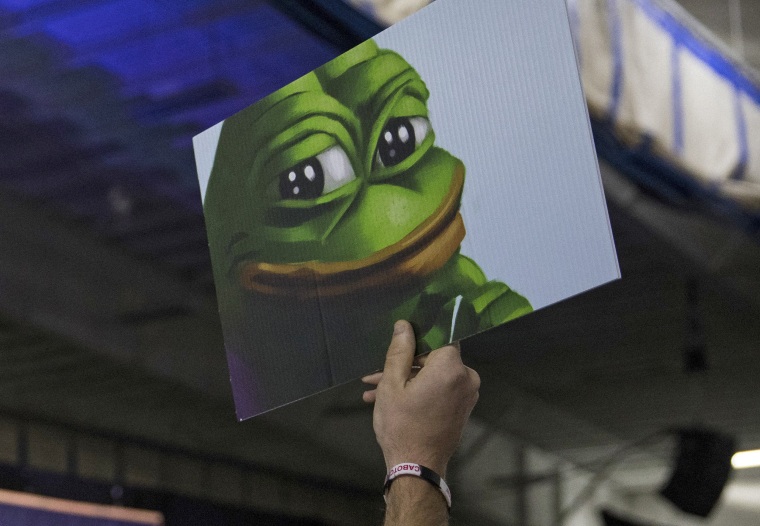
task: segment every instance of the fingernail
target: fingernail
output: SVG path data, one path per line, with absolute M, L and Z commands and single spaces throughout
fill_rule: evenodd
M 394 326 L 394 335 L 397 335 L 403 333 L 406 329 L 406 324 L 402 321 L 397 321 Z

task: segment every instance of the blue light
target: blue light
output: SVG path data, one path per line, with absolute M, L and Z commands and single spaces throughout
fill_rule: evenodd
M 98 140 L 99 133 L 89 127 L 103 126 L 105 135 L 123 127 L 127 135 L 123 138 L 109 137 L 128 148 L 133 144 L 140 159 L 128 160 L 129 150 L 117 150 L 115 164 L 141 163 L 146 158 L 177 168 L 177 158 L 190 160 L 178 175 L 182 184 L 172 190 L 164 187 L 159 193 L 174 194 L 178 200 L 189 187 L 194 204 L 197 191 L 189 138 L 336 56 L 339 51 L 307 31 L 265 2 L 232 0 L 188 0 L 181 2 L 158 0 L 106 0 L 81 2 L 77 0 L 0 0 L 0 7 L 16 25 L 5 29 L 0 38 L 28 39 L 51 51 L 51 64 L 30 65 L 30 72 L 38 66 L 40 75 L 49 75 L 48 66 L 60 75 L 59 86 L 65 93 L 69 106 L 61 109 L 78 123 L 86 123 L 89 140 Z M 99 214 L 94 205 L 102 198 L 99 189 L 111 187 L 119 170 L 80 174 L 93 194 L 92 200 L 70 196 L 74 206 Z M 130 180 L 129 184 L 158 188 L 159 182 L 147 173 L 140 176 L 145 181 Z M 28 188 L 41 187 L 36 179 L 30 178 Z M 176 130 L 168 142 L 164 140 L 168 130 Z M 75 77 L 83 82 L 68 82 Z
M 6 9 L 10 11 L 16 12 L 25 10 L 46 4 L 51 3 L 56 0 L 0 0 L 0 9 Z
M 127 39 L 132 35 L 139 39 L 139 34 L 160 28 L 166 19 L 177 15 L 168 10 L 160 7 L 155 3 L 149 0 L 116 0 L 95 5 L 89 8 L 73 11 L 68 15 L 53 19 L 45 24 L 46 32 L 51 36 L 77 48 L 87 45 L 92 46 L 102 43 Z

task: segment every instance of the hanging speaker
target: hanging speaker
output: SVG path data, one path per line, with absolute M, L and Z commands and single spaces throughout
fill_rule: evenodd
M 679 440 L 674 470 L 669 480 L 659 493 L 684 512 L 707 518 L 718 501 L 731 471 L 731 458 L 735 451 L 735 442 L 733 437 L 707 429 L 693 428 L 678 431 Z

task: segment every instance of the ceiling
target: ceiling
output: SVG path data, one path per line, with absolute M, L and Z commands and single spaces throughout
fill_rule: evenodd
M 0 218 L 0 416 L 64 427 L 96 436 L 113 436 L 224 459 L 298 482 L 351 491 L 364 510 L 373 506 L 382 462 L 372 434 L 370 409 L 360 403 L 361 386 L 355 382 L 240 424 L 234 417 L 190 141 L 193 135 L 338 54 L 341 43 L 327 43 L 292 20 L 308 17 L 284 1 L 286 15 L 265 1 L 63 0 L 0 0 Z M 475 416 L 479 428 L 514 436 L 573 461 L 589 448 L 608 448 L 666 427 L 702 422 L 736 435 L 742 448 L 760 447 L 760 359 L 760 246 L 756 236 L 693 203 L 669 204 L 635 186 L 605 162 L 602 171 L 623 279 L 464 342 L 465 360 L 480 372 L 484 383 Z M 760 2 L 741 1 L 744 57 L 760 65 Z M 681 0 L 682 4 L 725 38 L 731 36 L 726 2 Z M 707 368 L 693 373 L 684 372 L 685 345 L 704 346 Z M 686 295 L 697 283 L 698 301 L 690 308 Z M 690 331 L 689 318 L 701 320 L 701 331 Z

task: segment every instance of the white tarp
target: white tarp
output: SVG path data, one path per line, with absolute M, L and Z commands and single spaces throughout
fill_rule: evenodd
M 399 21 L 430 3 L 431 0 L 345 0 L 362 11 L 368 13 L 382 23 L 389 25 Z
M 706 30 L 669 0 L 572 0 L 568 2 L 574 28 L 584 90 L 592 115 L 610 122 L 618 138 L 633 148 L 645 140 L 650 141 L 653 154 L 671 162 L 701 183 L 737 200 L 746 207 L 760 208 L 760 86 L 753 74 L 728 57 L 726 51 L 707 34 Z

